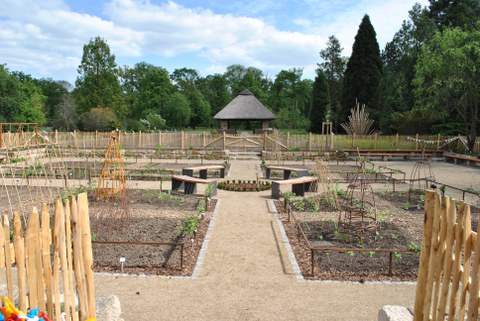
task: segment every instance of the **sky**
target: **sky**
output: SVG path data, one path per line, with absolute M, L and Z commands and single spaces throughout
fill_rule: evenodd
M 73 84 L 78 75 L 77 68 L 81 61 L 83 46 L 96 36 L 100 36 L 107 42 L 119 66 L 132 66 L 142 61 L 165 68 L 170 72 L 183 67 L 195 69 L 203 76 L 224 72 L 229 65 L 239 64 L 258 68 L 273 80 L 280 71 L 295 68 L 303 68 L 303 78 L 314 78 L 317 63 L 322 62 L 318 51 L 325 49 L 329 36 L 336 35 L 344 49 L 342 55 L 349 56 L 360 22 L 367 13 L 375 30 L 381 51 L 400 28 L 404 20 L 408 20 L 408 12 L 417 1 L 423 6 L 428 5 L 428 0 L 243 0 L 205 0 L 201 1 L 187 0 L 164 1 L 154 0 L 0 0 L 0 64 L 5 64 L 10 71 L 20 71 L 38 78 L 51 78 L 55 80 L 65 80 Z

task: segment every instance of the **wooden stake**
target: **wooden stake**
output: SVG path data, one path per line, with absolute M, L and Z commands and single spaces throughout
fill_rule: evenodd
M 71 301 L 70 296 L 71 296 L 69 284 L 70 284 L 70 280 L 68 272 L 69 270 L 67 260 L 66 247 L 65 214 L 63 204 L 57 199 L 55 211 L 57 215 L 56 214 L 56 219 L 58 219 L 58 223 L 56 226 L 58 233 L 58 250 L 60 261 L 60 265 L 62 273 L 62 279 L 64 298 L 64 312 L 66 312 L 66 321 L 70 321 L 71 319 L 70 305 Z
M 91 243 L 90 221 L 89 219 L 88 202 L 87 195 L 88 194 L 84 193 L 79 194 L 77 199 L 78 203 L 78 213 L 82 234 L 82 247 L 84 264 L 85 272 L 85 280 L 86 278 L 88 308 L 87 313 L 88 317 L 95 317 L 96 313 L 94 287 L 93 259 Z
M 38 210 L 34 207 L 29 219 L 25 237 L 25 254 L 27 275 L 28 279 L 29 299 L 29 306 L 39 307 L 38 296 L 38 289 L 36 267 L 36 244 L 39 240 L 36 238 L 39 226 L 38 225 Z M 41 265 L 39 268 L 41 269 Z
M 5 258 L 6 275 L 7 279 L 7 284 L 8 296 L 11 301 L 14 302 L 13 289 L 13 284 L 12 263 L 12 259 L 10 243 L 10 228 L 8 215 L 4 214 L 3 219 L 4 240 Z
M 428 272 L 429 266 L 428 267 L 431 247 L 431 242 L 433 219 L 433 211 L 435 199 L 435 193 L 432 191 L 427 191 L 425 199 L 424 222 L 424 230 L 421 254 L 420 257 L 419 270 L 416 289 L 414 313 L 414 320 L 419 321 L 424 320 L 425 314 L 425 309 L 427 313 L 426 316 L 428 318 L 429 307 L 425 307 L 424 305 Z
M 25 311 L 28 306 L 27 301 L 26 274 L 25 261 L 25 248 L 23 236 L 23 230 L 20 216 L 18 212 L 14 212 L 14 244 L 16 265 L 17 265 L 18 280 L 19 298 L 20 310 Z
M 78 321 L 78 315 L 76 312 L 75 289 L 74 284 L 73 259 L 72 252 L 71 217 L 71 212 L 70 203 L 68 199 L 65 202 L 65 224 L 66 248 L 68 271 L 69 282 L 70 300 L 72 319 L 74 321 Z
M 460 211 L 465 211 L 464 218 L 464 229 L 463 238 L 462 242 L 464 247 L 463 264 L 463 277 L 461 281 L 462 286 L 460 294 L 460 306 L 459 304 L 460 311 L 458 320 L 465 320 L 466 310 L 468 287 L 470 276 L 471 263 L 472 249 L 472 240 L 471 219 L 470 206 L 465 204 L 466 203 L 461 202 Z M 475 295 L 472 292 L 471 295 Z
M 41 233 L 42 253 L 44 274 L 45 280 L 45 286 L 47 302 L 46 303 L 46 311 L 48 315 L 53 315 L 53 302 L 52 279 L 52 271 L 50 250 L 50 246 L 52 242 L 51 237 L 52 235 L 50 225 L 50 216 L 48 206 L 44 203 L 42 206 L 42 210 L 41 227 L 42 225 Z
M 75 197 L 71 195 L 70 201 L 71 213 L 72 217 L 73 235 L 73 242 L 74 270 L 75 278 L 77 286 L 77 290 L 79 303 L 79 315 L 81 320 L 84 320 L 88 318 L 87 313 L 87 296 L 86 283 L 82 251 L 82 240 L 81 227 L 78 216 L 78 209 Z

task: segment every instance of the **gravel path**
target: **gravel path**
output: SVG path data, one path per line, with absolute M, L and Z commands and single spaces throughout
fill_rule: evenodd
M 414 284 L 387 284 L 383 283 L 357 284 L 337 282 L 317 282 L 297 281 L 290 262 L 274 215 L 270 213 L 267 204 L 271 191 L 256 193 L 239 193 L 219 191 L 218 197 L 222 200 L 212 233 L 204 264 L 199 273 L 198 278 L 181 278 L 130 276 L 117 276 L 96 274 L 95 278 L 97 295 L 115 294 L 119 297 L 122 305 L 122 316 L 126 321 L 141 320 L 300 320 L 375 320 L 379 307 L 388 304 L 409 306 L 413 304 L 415 288 Z M 229 179 L 255 179 L 258 161 L 233 161 Z

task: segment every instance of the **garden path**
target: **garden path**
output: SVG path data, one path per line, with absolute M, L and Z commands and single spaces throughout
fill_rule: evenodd
M 338 320 L 376 320 L 379 308 L 387 304 L 408 306 L 413 304 L 415 288 L 414 284 L 323 282 L 297 281 L 289 260 L 287 251 L 274 215 L 270 212 L 266 202 L 270 196 L 270 191 L 256 193 L 219 191 L 218 197 L 222 200 L 216 217 L 204 263 L 197 278 L 150 277 L 140 276 L 120 276 L 99 274 L 95 275 L 96 295 L 116 294 L 121 301 L 123 318 L 127 321 L 134 320 L 317 320 L 333 321 Z M 229 179 L 255 179 L 258 161 L 233 161 Z

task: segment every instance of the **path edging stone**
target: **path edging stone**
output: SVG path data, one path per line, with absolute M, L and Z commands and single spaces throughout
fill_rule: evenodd
M 305 281 L 305 280 L 301 272 L 300 268 L 296 259 L 292 248 L 281 221 L 279 217 L 273 200 L 269 199 L 267 202 L 268 207 L 273 215 L 276 221 L 281 235 L 283 240 L 283 243 L 288 254 L 289 260 L 297 281 Z

